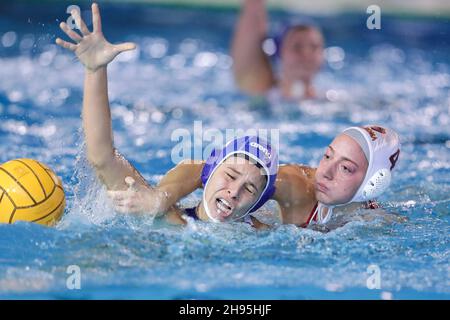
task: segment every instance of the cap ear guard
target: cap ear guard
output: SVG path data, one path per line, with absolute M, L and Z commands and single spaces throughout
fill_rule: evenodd
M 384 193 L 389 186 L 391 182 L 391 173 L 388 169 L 384 168 L 374 173 L 374 174 L 367 182 L 364 187 L 362 191 L 363 200 L 367 201 L 377 197 Z
M 201 173 L 201 179 L 203 186 L 205 186 L 207 181 L 213 170 L 217 161 L 219 161 L 219 157 L 221 152 L 221 150 L 217 149 L 213 149 L 209 157 L 206 161 L 203 169 Z

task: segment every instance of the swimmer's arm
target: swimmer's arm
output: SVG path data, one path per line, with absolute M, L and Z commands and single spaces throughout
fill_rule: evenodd
M 276 191 L 272 198 L 277 201 L 280 209 L 281 219 L 283 224 L 294 224 L 298 226 L 302 226 L 306 223 L 310 213 L 315 204 L 315 198 L 313 181 L 314 173 L 313 169 L 305 166 L 293 165 L 281 165 L 279 169 L 276 182 Z
M 167 173 L 160 181 L 157 187 L 158 191 L 165 193 L 166 201 L 166 206 L 169 207 L 176 204 L 179 200 L 200 188 L 202 188 L 201 174 L 204 165 L 204 161 L 185 160 L 181 162 Z
M 260 95 L 268 91 L 274 83 L 274 78 L 271 66 L 267 56 L 262 49 L 262 43 L 267 33 L 267 14 L 265 8 L 265 4 L 263 0 L 245 0 L 236 27 L 234 35 L 232 40 L 231 53 L 233 60 L 233 70 L 235 79 L 240 89 L 249 94 Z
M 369 207 L 366 202 L 354 202 L 341 207 L 336 208 L 336 216 L 341 218 L 334 219 L 334 221 L 327 224 L 327 227 L 331 229 L 335 229 L 343 226 L 352 221 L 358 221 L 371 222 L 375 220 L 378 220 L 384 223 L 403 223 L 408 221 L 407 217 L 401 215 L 393 212 L 389 212 L 385 210 L 385 209 L 378 205 L 375 207 Z M 318 227 L 321 228 L 319 225 L 315 225 L 314 228 Z
M 82 114 L 82 119 L 87 151 L 87 158 L 90 164 L 97 169 L 101 169 L 107 166 L 111 159 L 115 157 L 114 153 L 113 138 L 110 109 L 108 96 L 107 77 L 107 68 L 105 66 L 93 72 L 86 70 L 85 75 Z M 112 185 L 108 179 L 107 181 L 107 185 Z
M 144 179 L 131 164 L 114 149 L 110 110 L 108 97 L 107 76 L 107 66 L 119 53 L 136 48 L 134 43 L 124 43 L 115 45 L 108 42 L 103 36 L 99 6 L 93 2 L 92 7 L 92 14 L 93 28 L 92 33 L 87 27 L 77 10 L 72 10 L 71 15 L 81 30 L 81 35 L 70 28 L 64 21 L 59 26 L 73 42 L 65 41 L 57 37 L 56 42 L 59 46 L 74 52 L 78 60 L 84 65 L 85 70 L 83 104 L 82 117 L 87 150 L 87 157 L 89 162 L 96 169 L 96 173 L 109 190 L 127 189 L 124 178 L 131 175 L 138 184 L 147 185 Z
M 124 181 L 126 176 L 132 176 L 137 182 L 136 178 L 141 178 L 141 185 L 137 187 L 134 184 L 131 190 L 119 191 L 108 191 L 110 197 L 114 202 L 117 211 L 127 213 L 145 213 L 157 216 L 163 216 L 168 222 L 177 224 L 185 222 L 181 217 L 182 211 L 177 207 L 177 202 L 184 197 L 202 186 L 200 177 L 203 166 L 202 162 L 183 161 L 165 175 L 157 186 L 153 188 L 149 186 L 134 168 L 123 158 L 120 162 L 110 161 L 109 168 L 106 173 L 113 170 L 119 182 Z M 110 179 L 109 174 L 107 179 Z
M 107 71 L 105 67 L 92 72 L 86 72 L 85 81 L 85 91 L 83 103 L 83 123 L 87 147 L 87 156 L 90 163 L 95 169 L 97 175 L 109 190 L 127 190 L 128 186 L 125 181 L 125 177 L 132 177 L 135 182 L 134 187 L 137 192 L 130 194 L 126 197 L 122 193 L 110 194 L 116 204 L 116 209 L 120 211 L 122 206 L 124 212 L 145 211 L 160 214 L 176 210 L 175 205 L 177 201 L 194 190 L 201 186 L 200 174 L 203 164 L 196 164 L 188 165 L 183 163 L 168 172 L 156 188 L 152 188 L 132 164 L 114 148 L 107 85 Z M 120 200 L 128 198 L 129 205 L 120 206 Z M 136 209 L 129 206 L 134 205 Z
M 202 187 L 201 177 L 201 173 L 204 165 L 204 161 L 199 161 L 185 160 L 166 173 L 166 174 L 155 188 L 158 193 L 164 195 L 163 200 L 159 205 L 158 211 L 163 214 L 164 220 L 170 224 L 178 225 L 182 225 L 186 224 L 186 220 L 182 217 L 183 213 L 176 204 L 179 200 L 198 189 Z
M 359 209 L 365 209 L 359 215 L 363 220 L 368 221 L 373 221 L 374 219 L 381 218 L 384 222 L 389 223 L 395 223 L 393 222 L 402 223 L 407 222 L 408 218 L 397 213 L 389 212 L 379 204 L 375 201 L 371 201 L 363 203 L 355 203 L 354 206 L 349 205 L 345 207 L 345 210 L 352 211 Z
M 149 186 L 148 184 L 135 168 L 114 148 L 110 109 L 109 105 L 107 83 L 107 71 L 105 66 L 93 72 L 87 69 L 85 76 L 82 117 L 87 151 L 87 158 L 89 162 L 94 168 L 99 179 L 104 183 L 108 190 L 124 190 L 128 188 L 125 182 L 125 177 L 129 176 L 133 178 L 137 185 Z
M 95 71 L 86 71 L 84 87 L 83 108 L 82 116 L 87 150 L 87 157 L 89 162 L 93 167 L 98 178 L 107 188 L 109 197 L 113 200 L 115 208 L 118 212 L 129 213 L 149 213 L 153 215 L 160 215 L 166 212 L 171 206 L 166 204 L 165 194 L 156 189 L 151 187 L 145 179 L 131 163 L 114 147 L 113 140 L 113 136 L 107 86 L 107 71 L 105 66 Z M 134 192 L 129 192 L 130 186 L 126 182 L 126 177 L 131 177 L 133 182 L 133 188 Z

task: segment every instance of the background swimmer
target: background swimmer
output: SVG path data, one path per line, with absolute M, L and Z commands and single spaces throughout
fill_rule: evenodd
M 265 95 L 276 88 L 284 99 L 304 99 L 313 98 L 317 96 L 313 83 L 314 78 L 323 63 L 323 36 L 319 29 L 310 25 L 293 25 L 287 28 L 282 35 L 280 51 L 281 65 L 281 73 L 277 76 L 270 62 L 263 50 L 262 44 L 267 35 L 268 23 L 264 0 L 245 0 L 242 9 L 236 28 L 232 43 L 231 53 L 234 64 L 233 69 L 236 82 L 240 89 L 249 94 L 256 95 Z
M 186 223 L 182 217 L 184 213 L 197 219 L 220 222 L 240 220 L 250 212 L 255 210 L 271 197 L 278 167 L 278 160 L 276 152 L 269 144 L 257 137 L 246 137 L 233 140 L 220 152 L 214 152 L 205 164 L 188 161 L 181 163 L 165 175 L 157 187 L 151 187 L 142 176 L 114 147 L 107 84 L 107 66 L 119 53 L 136 48 L 134 43 L 111 44 L 103 37 L 99 9 L 97 4 L 92 4 L 93 32 L 90 32 L 76 9 L 71 13 L 80 28 L 82 36 L 72 30 L 63 22 L 59 26 L 76 44 L 56 39 L 57 44 L 74 52 L 86 69 L 85 74 L 82 118 L 87 148 L 87 157 L 90 163 L 95 169 L 97 175 L 106 186 L 117 210 L 121 212 L 145 212 L 157 215 L 165 214 L 169 221 L 175 223 Z M 175 206 L 179 200 L 202 186 L 205 186 L 203 201 L 196 207 L 184 211 Z M 258 228 L 265 225 L 250 217 L 252 223 Z

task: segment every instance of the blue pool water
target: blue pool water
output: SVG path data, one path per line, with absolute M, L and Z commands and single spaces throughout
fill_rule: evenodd
M 280 224 L 272 202 L 257 213 L 262 220 L 276 225 L 271 231 L 256 231 L 244 224 L 224 224 L 192 223 L 185 227 L 170 227 L 152 219 L 121 216 L 114 213 L 85 159 L 80 118 L 83 77 L 83 68 L 73 57 L 53 44 L 55 36 L 63 36 L 57 27 L 59 21 L 67 19 L 65 5 L 0 4 L 0 162 L 21 157 L 35 158 L 49 165 L 62 177 L 67 196 L 67 209 L 56 229 L 22 222 L 11 225 L 0 225 L 0 298 L 129 298 L 172 299 L 178 298 L 219 299 L 361 299 L 450 299 L 449 237 L 450 185 L 450 22 L 444 18 L 400 18 L 383 16 L 382 30 L 370 31 L 365 28 L 366 13 L 317 17 L 327 39 L 327 61 L 316 83 L 330 101 L 306 102 L 300 105 L 281 103 L 269 107 L 239 94 L 233 82 L 228 47 L 236 15 L 234 11 L 142 6 L 109 6 L 102 11 L 104 33 L 111 42 L 136 41 L 140 50 L 119 57 L 109 68 L 109 85 L 116 147 L 154 184 L 172 165 L 170 154 L 177 141 L 170 140 L 175 129 L 184 128 L 193 131 L 193 120 L 202 120 L 204 129 L 265 128 L 280 130 L 280 159 L 282 163 L 296 162 L 316 166 L 327 143 L 346 126 L 380 122 L 396 129 L 402 137 L 402 153 L 391 189 L 379 199 L 390 214 L 406 217 L 406 222 L 388 222 L 380 214 L 372 212 L 370 222 L 362 218 L 364 211 L 336 219 L 348 221 L 346 225 L 326 233 Z M 66 288 L 67 267 L 77 264 L 81 271 L 81 291 Z M 378 265 L 381 278 L 381 289 L 367 289 L 369 265 Z M 273 28 L 290 15 L 275 12 L 272 16 Z M 183 205 L 193 204 L 202 196 L 198 192 L 182 201 Z

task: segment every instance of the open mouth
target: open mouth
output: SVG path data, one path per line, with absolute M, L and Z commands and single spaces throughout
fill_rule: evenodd
M 232 214 L 233 207 L 228 201 L 222 198 L 217 198 L 216 200 L 216 204 L 217 212 L 220 216 L 225 217 L 226 217 Z

